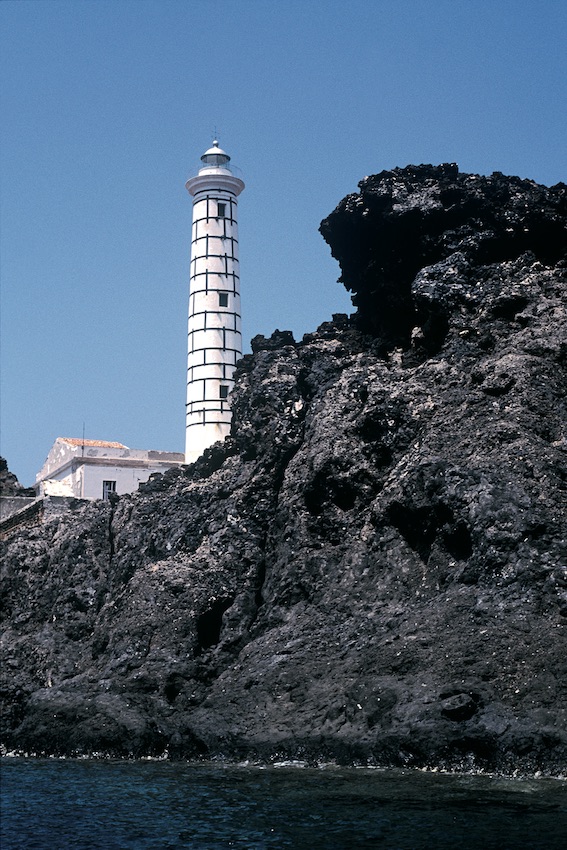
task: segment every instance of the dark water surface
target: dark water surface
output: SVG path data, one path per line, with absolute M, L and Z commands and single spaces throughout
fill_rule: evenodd
M 178 848 L 258 850 L 265 848 L 297 848 L 318 849 L 386 848 L 390 850 L 477 848 L 560 850 L 567 848 L 567 783 L 556 780 L 508 780 L 495 777 L 454 776 L 410 771 L 384 771 L 363 769 L 280 767 L 261 768 L 158 762 L 132 762 L 2 759 L 2 795 L 1 850 L 99 850 Z

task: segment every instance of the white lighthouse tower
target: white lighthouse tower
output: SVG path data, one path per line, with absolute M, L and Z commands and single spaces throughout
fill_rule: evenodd
M 242 355 L 242 347 L 237 217 L 237 198 L 246 185 L 235 175 L 230 165 L 230 156 L 215 142 L 201 157 L 202 164 L 197 175 L 187 181 L 186 188 L 193 197 L 193 210 L 189 306 L 185 463 L 193 463 L 206 448 L 229 434 L 231 420 L 230 393 L 234 383 L 233 376 L 236 362 Z

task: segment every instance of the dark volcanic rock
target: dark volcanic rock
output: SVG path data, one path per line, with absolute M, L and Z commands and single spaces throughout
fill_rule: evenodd
M 389 202 L 369 209 L 359 228 L 357 204 L 348 199 L 324 226 L 335 252 L 350 269 L 360 253 L 358 279 L 349 271 L 349 285 L 359 293 L 359 314 L 351 319 L 338 316 L 298 343 L 286 331 L 254 340 L 254 353 L 240 361 L 232 436 L 189 468 L 172 470 L 112 504 L 96 502 L 34 530 L 14 533 L 5 543 L 2 598 L 4 621 L 3 740 L 8 747 L 37 752 L 169 753 L 173 757 L 298 758 L 562 773 L 567 760 L 567 577 L 564 506 L 567 465 L 565 436 L 565 266 L 558 257 L 559 200 L 562 193 L 509 177 L 480 178 L 441 169 L 396 171 L 364 181 L 390 193 L 392 180 L 412 184 L 419 229 L 396 234 Z M 380 313 L 382 300 L 354 280 L 368 281 L 385 217 L 390 241 L 403 247 L 399 275 L 404 331 L 391 333 Z M 479 250 L 489 219 L 498 224 L 521 189 L 527 221 L 549 220 L 549 246 L 541 234 L 527 245 L 491 227 L 490 250 Z M 474 209 L 452 226 L 451 245 L 441 224 L 427 236 L 429 210 L 450 180 L 462 189 L 454 204 Z M 385 310 L 395 311 L 394 288 L 384 292 Z M 490 180 L 499 187 L 489 204 Z M 484 219 L 478 213 L 480 185 Z
M 4 498 L 25 497 L 35 497 L 35 492 L 33 488 L 24 488 L 17 478 L 8 468 L 7 462 L 5 458 L 0 456 L 0 496 Z
M 412 290 L 412 283 L 421 269 L 445 263 L 447 268 L 454 268 L 454 283 L 466 284 L 469 266 L 488 266 L 517 258 L 529 252 L 544 264 L 555 264 L 567 254 L 567 187 L 562 183 L 550 188 L 496 172 L 489 177 L 459 173 L 455 163 L 437 166 L 421 165 L 387 171 L 366 178 L 359 183 L 360 193 L 347 196 L 330 216 L 322 222 L 320 229 L 342 267 L 341 281 L 354 293 L 353 302 L 358 308 L 358 326 L 382 337 L 388 345 L 408 345 L 412 329 L 428 324 L 428 341 L 437 351 L 447 328 L 445 304 L 424 303 Z M 505 312 L 521 312 L 521 295 L 508 305 L 505 295 L 500 307 Z

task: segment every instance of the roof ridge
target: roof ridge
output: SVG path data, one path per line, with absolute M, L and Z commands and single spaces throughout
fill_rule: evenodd
M 126 449 L 129 448 L 120 442 L 112 441 L 96 440 L 79 438 L 59 437 L 56 439 L 72 445 L 82 445 L 94 447 L 122 448 Z

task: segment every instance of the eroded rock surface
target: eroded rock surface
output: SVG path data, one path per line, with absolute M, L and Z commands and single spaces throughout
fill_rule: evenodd
M 565 186 L 548 189 L 514 178 L 458 175 L 453 167 L 418 167 L 366 178 L 359 196 L 349 196 L 322 225 L 350 288 L 356 291 L 358 315 L 337 317 L 297 343 L 286 331 L 258 338 L 238 369 L 232 436 L 190 467 L 153 478 L 134 495 L 88 505 L 5 541 L 2 598 L 4 622 L 3 740 L 8 747 L 37 752 L 169 753 L 173 757 L 298 758 L 562 773 L 567 763 L 567 579 L 565 517 L 565 264 L 559 229 L 565 226 Z M 451 199 L 460 213 L 446 236 Z M 448 179 L 459 186 L 459 197 L 445 194 Z M 510 213 L 512 234 L 498 229 Z M 521 234 L 538 234 L 527 244 Z
M 7 462 L 5 458 L 0 456 L 0 497 L 7 499 L 11 498 L 32 497 L 36 496 L 33 488 L 24 488 L 13 473 L 9 470 Z
M 439 263 L 453 268 L 452 299 L 459 298 L 459 288 L 453 285 L 467 281 L 469 267 L 486 267 L 519 257 L 527 252 L 545 264 L 554 264 L 564 258 L 566 241 L 567 187 L 563 183 L 551 188 L 496 172 L 489 177 L 460 173 L 455 163 L 437 166 L 421 165 L 387 171 L 366 178 L 359 183 L 359 193 L 348 195 L 321 225 L 320 230 L 342 267 L 341 281 L 353 294 L 353 303 L 359 307 L 357 322 L 359 327 L 379 335 L 386 345 L 408 345 L 413 328 L 417 325 L 427 325 L 429 348 L 438 348 L 443 338 L 447 317 L 445 302 L 420 297 L 413 284 L 416 276 L 425 267 L 436 269 Z M 520 302 L 514 298 L 514 305 L 501 305 L 501 310 L 520 312 Z

